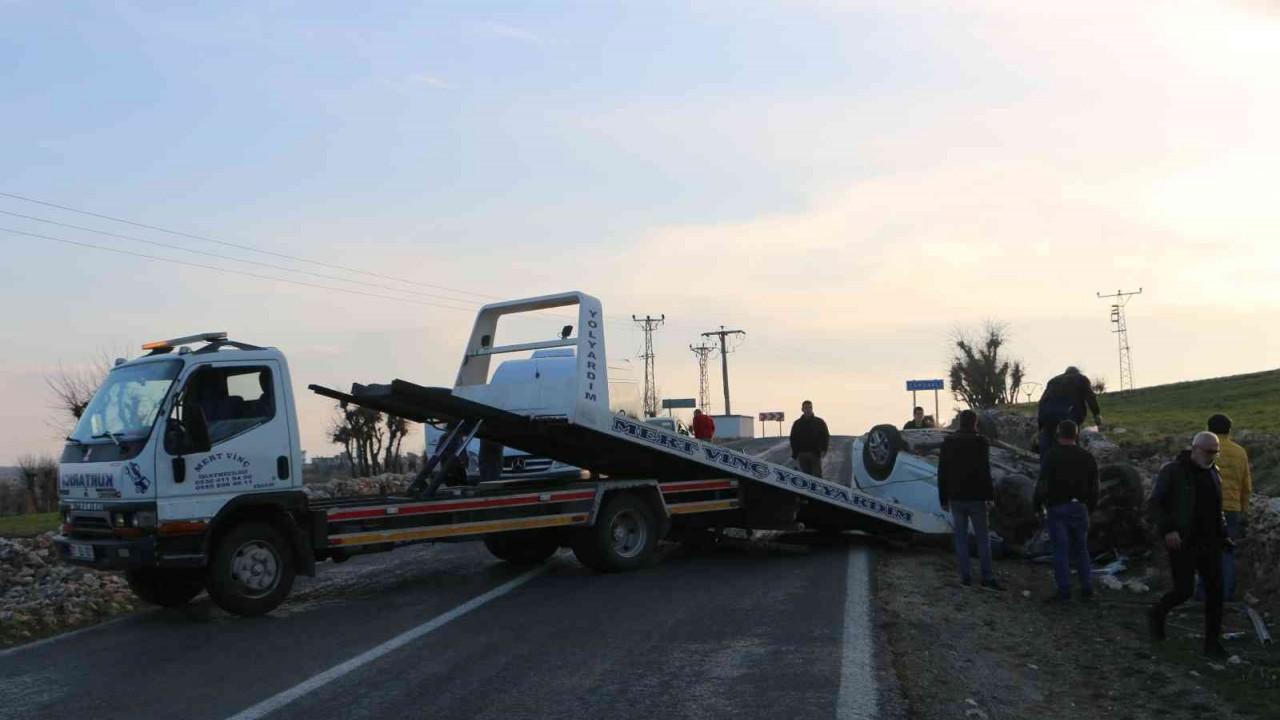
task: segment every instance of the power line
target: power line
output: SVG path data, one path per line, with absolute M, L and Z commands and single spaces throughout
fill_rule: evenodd
M 106 220 L 178 236 L 286 259 L 393 281 L 437 289 L 464 295 L 492 299 L 501 299 L 496 297 L 449 287 L 416 281 L 336 264 L 277 252 L 171 229 L 58 204 L 12 193 L 0 192 L 0 196 Z M 468 300 L 459 298 L 454 300 L 465 302 Z
M 451 302 L 464 302 L 465 300 L 411 290 L 401 290 L 393 288 L 387 288 L 371 283 L 339 276 L 298 269 L 255 260 L 248 260 L 159 241 L 97 229 L 9 211 L 0 210 L 0 214 L 53 225 L 146 244 L 218 259 L 273 269 L 279 271 L 292 273 L 380 289 L 392 292 L 404 293 Z
M 0 232 L 7 232 L 11 234 L 41 239 L 156 261 L 209 270 L 229 274 L 337 292 L 385 299 L 465 312 L 475 312 L 474 308 L 457 307 L 407 298 L 373 293 L 347 288 L 335 287 L 302 281 L 276 277 L 240 270 L 236 270 L 168 258 L 62 238 L 8 228 L 0 227 Z
M 726 347 L 726 337 L 736 335 L 745 336 L 745 331 L 739 330 L 726 330 L 721 325 L 720 330 L 704 332 L 701 334 L 703 337 L 718 336 L 720 347 L 719 346 L 722 362 L 722 380 L 725 405 L 725 415 L 731 415 L 730 395 L 727 364 L 727 355 L 730 351 Z
M 710 411 L 708 370 L 708 361 L 710 353 L 714 351 L 715 347 L 704 343 L 698 346 L 690 345 L 690 350 L 698 357 L 699 373 L 699 391 L 698 398 L 699 408 L 705 413 Z
M 632 315 L 632 320 L 642 327 L 644 335 L 644 352 L 642 356 L 644 360 L 644 410 L 646 417 L 655 417 L 657 413 L 656 382 L 654 372 L 654 354 L 652 336 L 654 329 L 662 325 L 665 319 L 664 314 L 656 318 L 647 315 L 643 318 Z
M 1115 326 L 1113 332 L 1117 334 L 1119 355 L 1120 375 L 1120 390 L 1133 389 L 1134 385 L 1132 373 L 1131 356 L 1131 351 L 1128 338 L 1125 308 L 1131 297 L 1142 293 L 1142 288 L 1135 292 L 1124 292 L 1119 290 L 1114 294 L 1108 295 L 1096 294 L 1099 299 L 1105 298 L 1117 300 L 1111 306 L 1111 321 Z

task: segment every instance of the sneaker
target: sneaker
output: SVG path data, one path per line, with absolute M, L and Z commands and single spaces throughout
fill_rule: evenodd
M 990 579 L 981 581 L 981 588 L 994 591 L 1001 591 L 1005 590 L 1004 586 L 995 579 Z
M 1220 641 L 1207 641 L 1204 647 L 1204 655 L 1212 659 L 1226 660 L 1230 655 Z
M 1164 641 L 1166 638 L 1165 623 L 1165 617 L 1159 614 L 1156 608 L 1152 607 L 1146 611 L 1149 634 L 1152 640 L 1157 641 Z

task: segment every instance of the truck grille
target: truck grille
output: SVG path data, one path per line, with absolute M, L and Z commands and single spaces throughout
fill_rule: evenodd
M 512 456 L 503 458 L 503 474 L 515 476 L 544 472 L 550 469 L 554 461 L 549 458 L 533 456 Z

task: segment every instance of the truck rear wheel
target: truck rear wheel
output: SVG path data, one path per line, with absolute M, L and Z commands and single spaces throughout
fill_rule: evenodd
M 632 493 L 618 493 L 606 499 L 593 526 L 582 529 L 572 545 L 573 552 L 583 565 L 601 571 L 619 571 L 639 568 L 652 560 L 658 541 L 658 523 L 653 507 L 642 498 Z
M 140 568 L 127 570 L 125 574 L 128 585 L 135 595 L 144 602 L 165 607 L 179 607 L 186 604 L 204 589 L 203 576 L 200 570 L 180 568 Z
M 555 553 L 559 546 L 558 539 L 554 532 L 543 530 L 529 530 L 490 534 L 484 537 L 484 543 L 487 550 L 497 558 L 515 565 L 534 565 L 544 562 Z
M 207 584 L 210 595 L 218 606 L 231 613 L 243 616 L 254 616 L 264 614 L 279 606 L 291 589 L 295 576 L 292 550 L 284 535 L 273 526 L 260 522 L 248 522 L 236 526 L 221 538 L 214 551 Z

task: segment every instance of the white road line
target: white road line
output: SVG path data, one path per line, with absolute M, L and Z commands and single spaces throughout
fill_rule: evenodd
M 329 683 L 414 641 L 458 618 L 508 593 L 544 572 L 547 566 L 540 566 L 464 603 L 361 654 L 314 676 L 288 689 L 232 716 L 227 720 L 257 720 L 320 688 Z
M 839 720 L 872 720 L 878 716 L 878 697 L 870 618 L 870 600 L 869 551 L 864 547 L 851 546 L 848 555 L 840 682 L 835 716 Z

